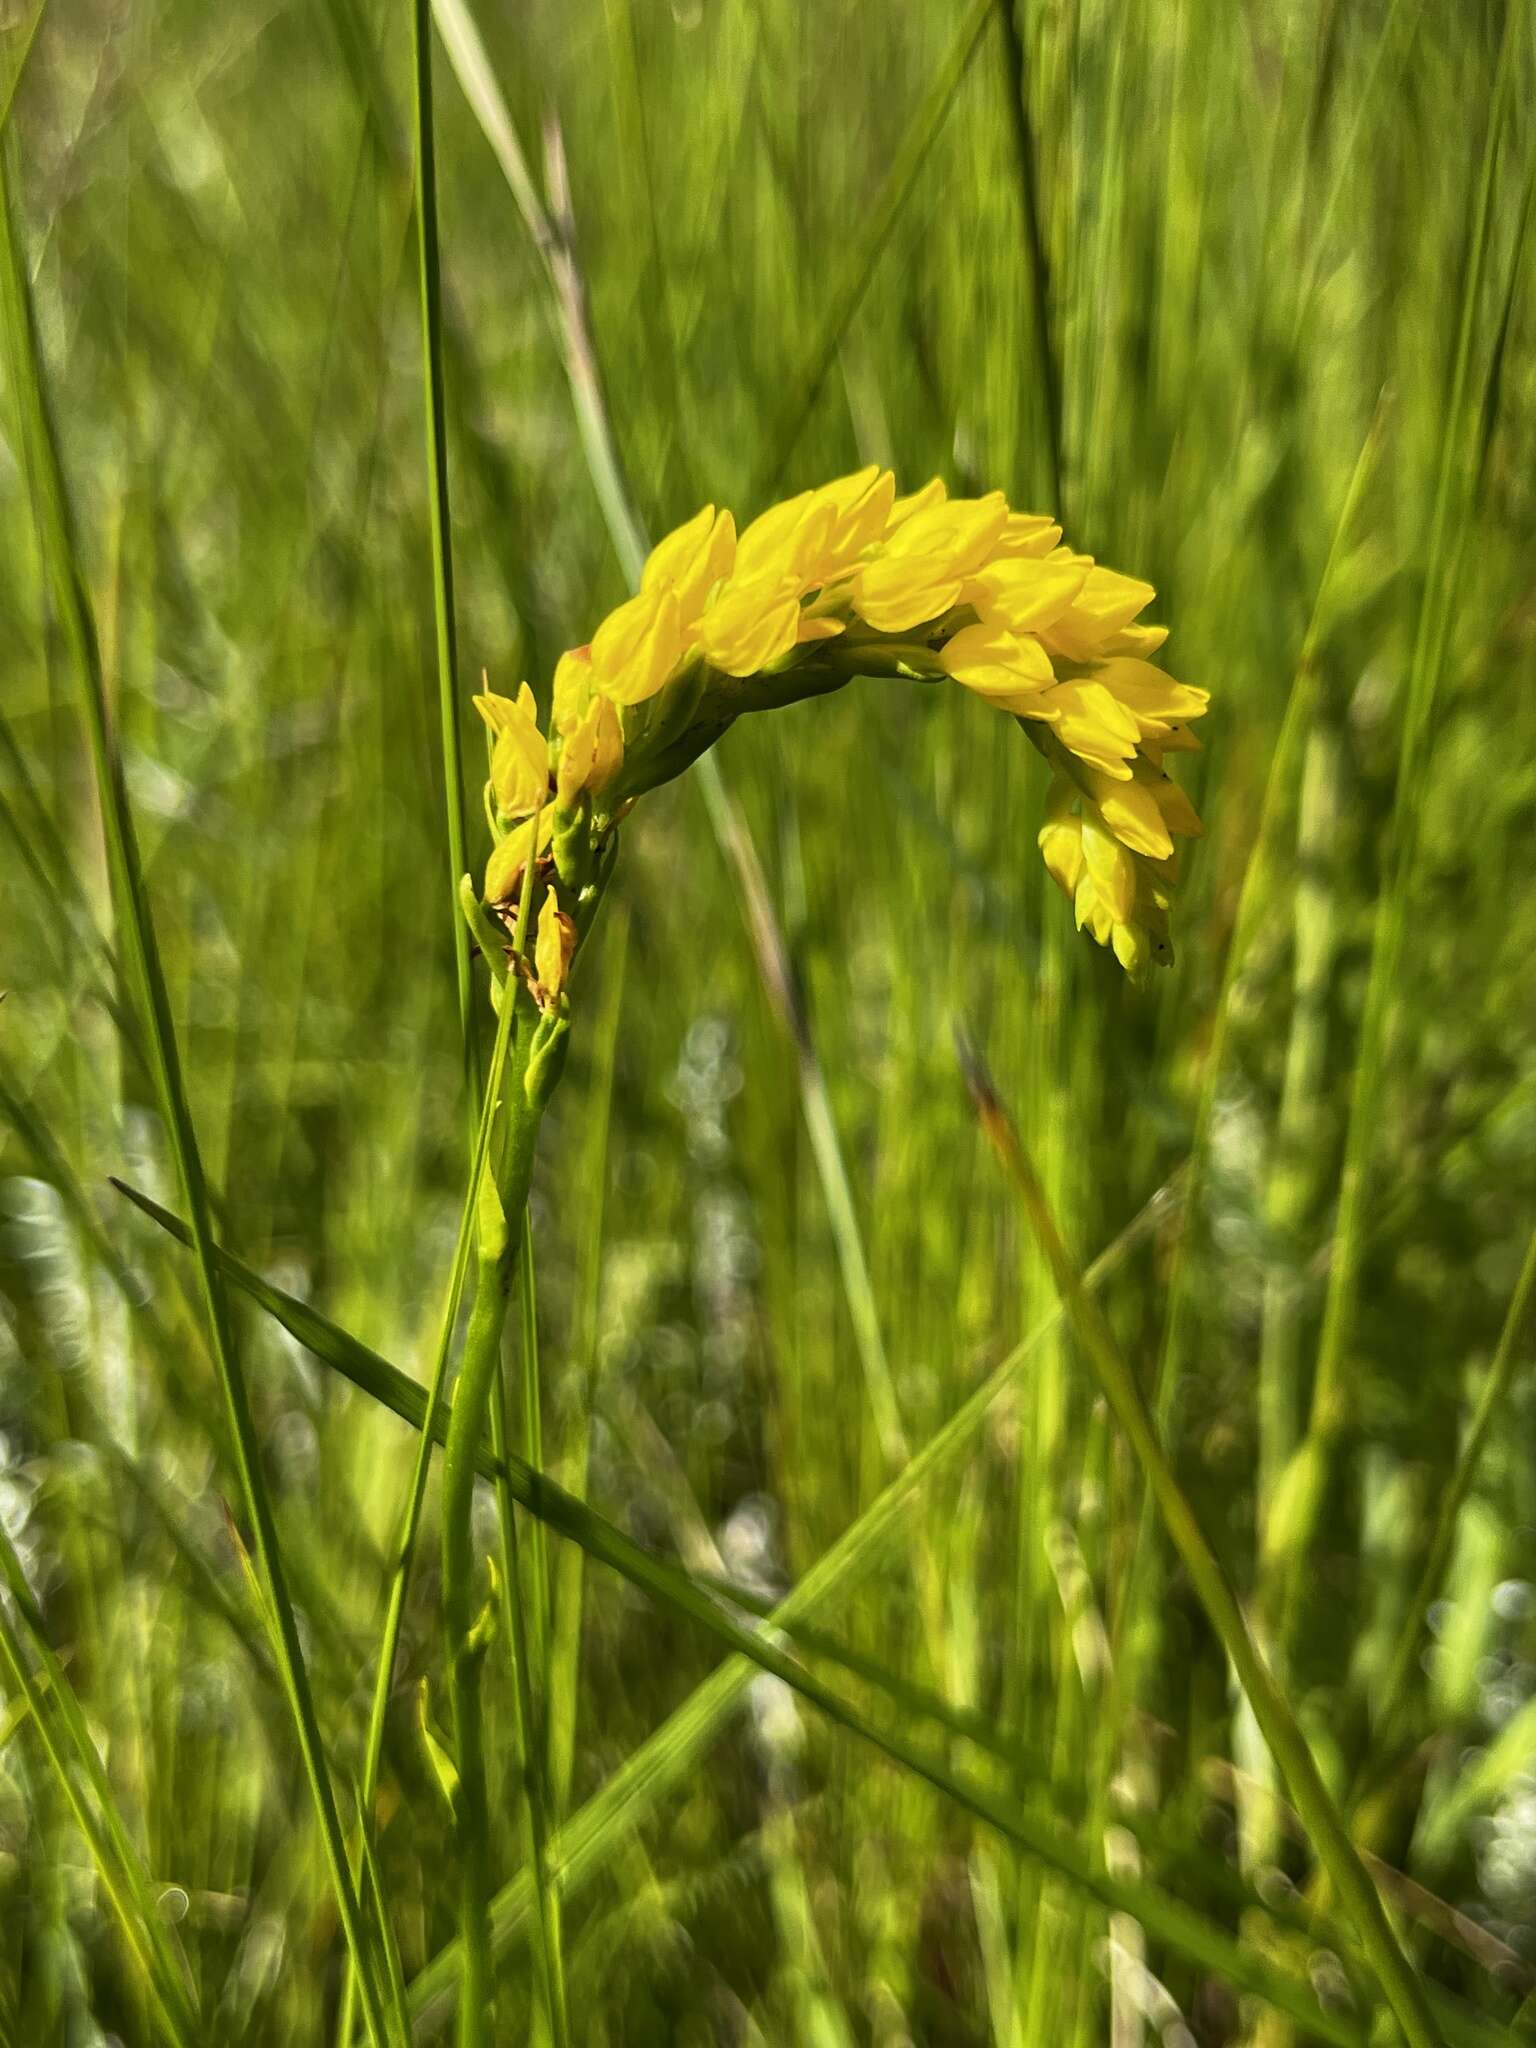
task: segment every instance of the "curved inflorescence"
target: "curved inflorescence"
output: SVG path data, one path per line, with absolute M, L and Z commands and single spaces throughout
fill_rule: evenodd
M 538 911 L 534 960 L 524 971 L 543 1007 L 558 1003 L 571 956 L 605 878 L 616 823 L 638 796 L 681 773 L 741 715 L 833 690 L 856 677 L 951 678 L 1019 722 L 1054 771 L 1039 843 L 1049 871 L 1074 905 L 1077 923 L 1133 973 L 1172 961 L 1168 912 L 1176 871 L 1175 841 L 1202 829 L 1189 799 L 1164 771 L 1164 755 L 1198 747 L 1188 728 L 1209 699 L 1151 664 L 1167 629 L 1139 622 L 1154 589 L 1071 550 L 1050 517 L 1013 512 L 1000 491 L 975 499 L 950 499 L 941 481 L 898 499 L 892 473 L 871 467 L 770 508 L 738 535 L 730 512 L 707 507 L 652 550 L 637 594 L 612 612 L 588 643 L 561 656 L 554 679 L 551 734 L 540 732 L 532 691 L 475 699 L 493 737 L 486 807 L 496 841 L 474 915 L 503 931 L 533 850 Z

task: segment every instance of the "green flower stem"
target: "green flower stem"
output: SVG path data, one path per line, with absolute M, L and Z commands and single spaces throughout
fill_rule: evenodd
M 464 1971 L 460 1988 L 458 2035 L 460 2048 L 481 2048 L 493 2038 L 490 2026 L 491 1953 L 489 1923 L 492 1872 L 483 1719 L 479 1680 L 485 1637 L 476 1620 L 472 1514 L 478 1452 L 497 1375 L 543 1103 L 526 1090 L 538 1016 L 518 984 L 509 980 L 503 1000 L 516 1004 L 503 1102 L 503 1153 L 494 1186 L 482 1187 L 477 1280 L 445 1443 L 442 1512 L 442 1573 L 449 1688 L 458 1776 L 457 1809 Z
M 1302 1729 L 1251 1634 L 1234 1589 L 1178 1481 L 1141 1388 L 1099 1308 L 1088 1295 L 1062 1239 L 1036 1171 L 1009 1116 L 977 1061 L 970 1059 L 967 1075 L 982 1125 L 1012 1177 L 1079 1344 L 1122 1431 L 1130 1443 L 1171 1538 L 1223 1646 L 1310 1837 L 1409 2048 L 1442 2048 L 1442 2035 L 1421 1982 L 1401 1946 L 1340 1813 L 1321 1776 Z

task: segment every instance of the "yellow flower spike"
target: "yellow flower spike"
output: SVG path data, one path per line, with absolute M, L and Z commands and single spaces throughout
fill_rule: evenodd
M 612 613 L 599 629 L 590 645 L 594 687 L 617 704 L 628 706 L 648 700 L 664 686 L 677 664 L 682 651 L 681 613 L 677 594 L 668 586 L 639 593 Z
M 541 810 L 536 850 L 552 846 L 561 890 L 580 892 L 605 871 L 615 825 L 640 795 L 672 778 L 744 713 L 819 695 L 858 675 L 948 676 L 1024 724 L 1057 771 L 1037 840 L 1049 874 L 1073 903 L 1078 925 L 1133 973 L 1173 958 L 1167 928 L 1176 841 L 1202 830 L 1191 800 L 1163 771 L 1164 755 L 1198 748 L 1190 726 L 1206 712 L 1209 696 L 1152 666 L 1167 629 L 1140 621 L 1154 589 L 1071 549 L 1050 515 L 1012 511 L 1001 492 L 952 500 L 938 478 L 900 499 L 891 472 L 871 465 L 763 510 L 738 537 L 731 512 L 708 505 L 666 536 L 646 560 L 640 592 L 612 613 L 587 644 L 562 655 L 554 676 L 555 800 Z M 544 803 L 551 763 L 525 686 L 516 701 L 487 695 L 475 701 L 494 734 L 495 827 Z M 485 878 L 492 910 L 512 901 L 536 844 L 528 821 L 498 846 Z M 536 993 L 547 1004 L 565 974 L 556 907 L 540 911 Z
M 477 700 L 477 708 L 483 703 L 495 706 L 493 711 L 481 710 L 497 734 L 491 758 L 490 780 L 498 809 L 504 817 L 517 818 L 537 809 L 548 789 L 548 748 L 536 722 L 536 707 L 531 691 L 525 683 L 516 702 L 503 698 Z
M 1137 875 L 1135 863 L 1129 850 L 1091 813 L 1083 818 L 1081 840 L 1086 872 L 1092 879 L 1096 894 L 1116 923 L 1127 921 L 1133 913 L 1137 891 Z
M 616 774 L 623 761 L 623 744 L 619 712 L 610 699 L 595 697 L 585 715 L 565 737 L 557 767 L 557 799 L 562 808 L 570 809 L 584 791 L 600 791 Z
M 963 595 L 982 621 L 1004 626 L 1014 633 L 1043 631 L 1061 617 L 1079 596 L 1087 580 L 1090 565 L 1084 560 L 1058 556 L 1038 560 L 1022 556 L 994 559 L 967 581 Z
M 546 894 L 537 923 L 534 953 L 534 971 L 537 985 L 536 994 L 542 1008 L 551 1007 L 558 999 L 564 987 L 576 943 L 576 928 L 571 919 L 559 909 L 553 888 Z
M 494 907 L 515 903 L 524 868 L 535 843 L 534 834 L 535 820 L 529 817 L 497 845 L 490 856 L 485 875 L 484 901 Z M 537 816 L 537 857 L 541 857 L 548 846 L 554 826 L 553 807 L 546 805 Z
M 789 652 L 796 645 L 801 623 L 799 579 L 780 570 L 772 569 L 743 579 L 739 574 L 731 579 L 698 623 L 698 643 L 711 665 L 726 674 L 739 677 L 752 675 Z
M 685 634 L 692 629 L 716 585 L 731 574 L 735 561 L 737 541 L 733 516 L 727 509 L 717 513 L 712 504 L 661 541 L 648 557 L 641 578 L 642 593 L 671 588 L 677 597 L 681 629 Z
M 946 643 L 939 657 L 948 675 L 1002 710 L 1015 712 L 1028 707 L 1028 701 L 1055 681 L 1053 668 L 1039 641 L 1031 636 L 1020 637 L 994 624 L 980 624 L 957 631 Z
M 1082 590 L 1069 609 L 1047 629 L 1046 637 L 1052 652 L 1070 660 L 1090 661 L 1110 638 L 1128 626 L 1155 596 L 1153 585 L 1096 565 L 1089 570 Z

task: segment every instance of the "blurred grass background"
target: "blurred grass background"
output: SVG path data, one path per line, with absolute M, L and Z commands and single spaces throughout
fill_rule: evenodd
M 755 948 L 741 880 L 695 777 L 646 802 L 582 985 L 570 1076 L 535 1189 L 545 1455 L 553 1473 L 648 1546 L 769 1598 L 800 1582 L 1001 1362 L 1030 1340 L 1007 1388 L 828 1584 L 807 1645 L 874 1725 L 922 1726 L 960 1769 L 1064 1828 L 1115 1877 L 1194 1908 L 1302 1991 L 1311 2020 L 1242 1994 L 1215 1960 L 1052 1875 L 774 1682 L 698 1711 L 719 1646 L 553 1542 L 548 1703 L 574 2037 L 586 2043 L 1114 2043 L 1365 2041 L 1374 1997 L 1129 1461 L 1053 1320 L 1050 1282 L 978 1128 L 955 1061 L 957 1019 L 984 1051 L 1080 1256 L 1118 1246 L 1102 1300 L 1457 2041 L 1525 2032 L 1536 1981 L 1536 1406 L 1523 1339 L 1498 1349 L 1536 1216 L 1536 36 L 1527 0 L 567 0 L 479 7 L 490 79 L 573 255 L 631 517 L 652 534 L 713 499 L 748 517 L 782 490 L 884 462 L 1060 512 L 1068 537 L 1151 577 L 1168 667 L 1212 690 L 1205 754 L 1182 765 L 1209 826 L 1180 894 L 1176 968 L 1139 992 L 1079 939 L 1034 850 L 1044 779 L 1030 747 L 963 692 L 866 685 L 771 720 L 745 720 L 722 747 L 809 1028 L 797 1050 Z M 4 137 L 199 1134 L 223 1236 L 248 1261 L 407 1368 L 424 1374 L 462 1192 L 464 1113 L 441 810 L 410 149 L 409 11 L 353 0 L 246 10 L 65 0 L 5 12 Z M 0 1510 L 119 1813 L 187 1959 L 209 2040 L 335 2038 L 344 1952 L 288 1721 L 224 1505 L 236 1498 L 185 1257 L 106 1185 L 116 1172 L 175 1203 L 141 1038 L 120 983 L 90 770 L 34 523 L 11 364 L 0 449 Z M 436 98 L 461 685 L 540 691 L 625 587 L 573 405 L 561 321 L 497 151 L 440 44 Z M 410 1435 L 251 1310 L 240 1331 L 337 1782 L 356 1775 Z M 152 2014 L 63 1789 L 7 1673 L 0 1721 L 0 2042 L 156 2039 Z M 412 1590 L 380 1792 L 378 1864 L 408 1982 L 455 1934 L 450 1829 L 416 1722 L 442 1716 L 434 1547 Z M 503 1910 L 502 2034 L 540 2039 L 524 1889 Z M 511 1684 L 490 1682 L 502 1878 L 521 1858 Z M 7 1608 L 24 1664 L 41 1668 L 21 1608 Z

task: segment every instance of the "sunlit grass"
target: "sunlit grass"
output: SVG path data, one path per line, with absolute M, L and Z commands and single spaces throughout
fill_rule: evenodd
M 957 2043 L 1359 2041 L 1388 2020 L 1374 1959 L 1234 1684 L 1225 1649 L 1089 1368 L 1120 1360 L 1297 1722 L 1426 1998 L 1425 2041 L 1518 2037 L 1536 1974 L 1536 1470 L 1530 1462 L 1533 924 L 1531 128 L 1536 51 L 1530 8 L 1112 6 L 856 8 L 439 5 L 430 125 L 406 9 L 350 0 L 247 19 L 161 0 L 120 20 L 53 6 L 0 29 L 0 94 L 14 237 L 0 411 L 0 1171 L 0 1494 L 12 1586 L 0 1618 L 0 2042 L 387 2040 L 450 2022 L 463 1953 L 436 1461 L 416 1462 L 429 1385 L 457 1354 L 478 1098 L 496 1027 L 449 891 L 485 858 L 470 692 L 548 695 L 556 659 L 626 595 L 648 543 L 712 499 L 742 512 L 870 461 L 1061 514 L 1074 543 L 1157 584 L 1173 674 L 1213 692 L 1204 754 L 1180 766 L 1209 828 L 1179 887 L 1176 966 L 1142 990 L 1078 935 L 1034 848 L 1046 782 L 1016 727 L 956 689 L 872 681 L 736 730 L 628 823 L 532 1185 L 538 1314 L 517 1315 L 460 1498 L 475 1567 L 495 2040 Z M 953 1026 L 979 1048 L 1054 1217 L 1104 1316 L 1061 1315 L 1052 1275 L 966 1092 Z M 437 145 L 436 250 L 414 176 L 427 133 Z

